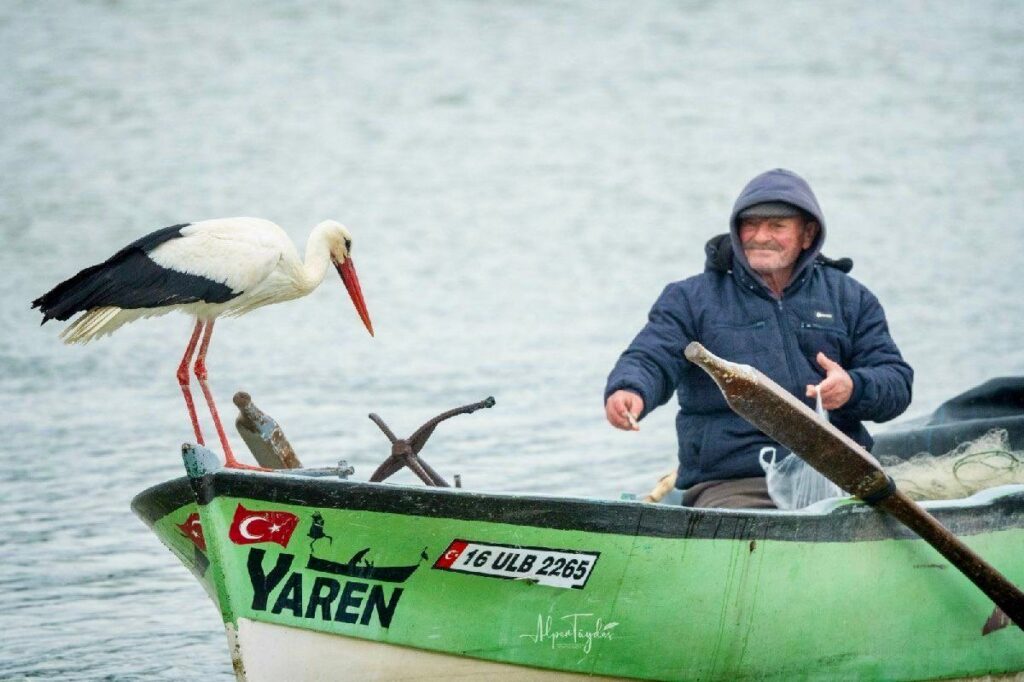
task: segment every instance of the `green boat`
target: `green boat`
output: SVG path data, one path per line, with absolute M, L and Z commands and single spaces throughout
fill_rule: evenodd
M 222 614 L 235 673 L 242 680 L 409 679 L 570 679 L 582 676 L 660 680 L 829 680 L 1024 679 L 1024 633 L 938 552 L 891 517 L 850 498 L 826 500 L 801 511 L 696 509 L 639 501 L 480 493 L 451 487 L 425 487 L 348 480 L 345 469 L 293 469 L 263 473 L 224 468 L 215 454 L 198 446 L 184 446 L 186 476 L 154 486 L 135 497 L 133 509 L 201 583 Z M 1012 582 L 1024 584 L 1024 484 L 988 489 L 967 499 L 923 503 L 930 513 Z M 407 463 L 428 484 L 441 478 L 416 456 L 441 417 L 427 424 L 407 441 L 400 441 L 372 414 L 393 443 L 392 454 L 371 479 L 380 479 Z M 252 448 L 257 430 L 267 443 L 284 440 L 270 419 L 243 433 Z

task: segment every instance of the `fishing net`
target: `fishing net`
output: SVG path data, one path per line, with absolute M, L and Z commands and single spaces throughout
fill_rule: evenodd
M 986 488 L 1015 483 L 1024 484 L 1024 451 L 1014 451 L 1010 449 L 1008 434 L 1005 429 L 994 429 L 975 440 L 964 443 L 948 453 L 941 455 L 920 453 L 906 460 L 893 456 L 879 458 L 882 464 L 901 490 L 914 500 L 935 500 L 964 498 Z

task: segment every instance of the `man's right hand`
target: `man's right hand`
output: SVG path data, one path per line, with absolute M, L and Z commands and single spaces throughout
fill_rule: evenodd
M 625 390 L 618 390 L 609 396 L 606 402 L 606 417 L 609 423 L 616 428 L 623 430 L 638 431 L 639 427 L 634 419 L 643 412 L 644 403 L 641 397 L 635 393 Z M 633 417 L 632 421 L 627 413 Z

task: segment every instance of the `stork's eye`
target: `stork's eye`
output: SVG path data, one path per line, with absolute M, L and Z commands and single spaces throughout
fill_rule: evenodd
M 345 246 L 346 252 L 350 252 L 351 250 L 352 243 L 351 239 L 346 238 L 344 244 L 345 242 Z

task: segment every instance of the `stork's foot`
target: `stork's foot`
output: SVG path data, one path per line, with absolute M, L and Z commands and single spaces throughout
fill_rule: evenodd
M 273 470 L 261 466 L 245 464 L 239 461 L 234 455 L 230 446 L 225 439 L 222 443 L 225 455 L 225 467 L 236 469 L 258 471 L 268 472 Z
M 225 466 L 227 468 L 267 472 L 274 471 L 271 469 L 255 465 L 245 464 L 231 458 L 226 461 Z

